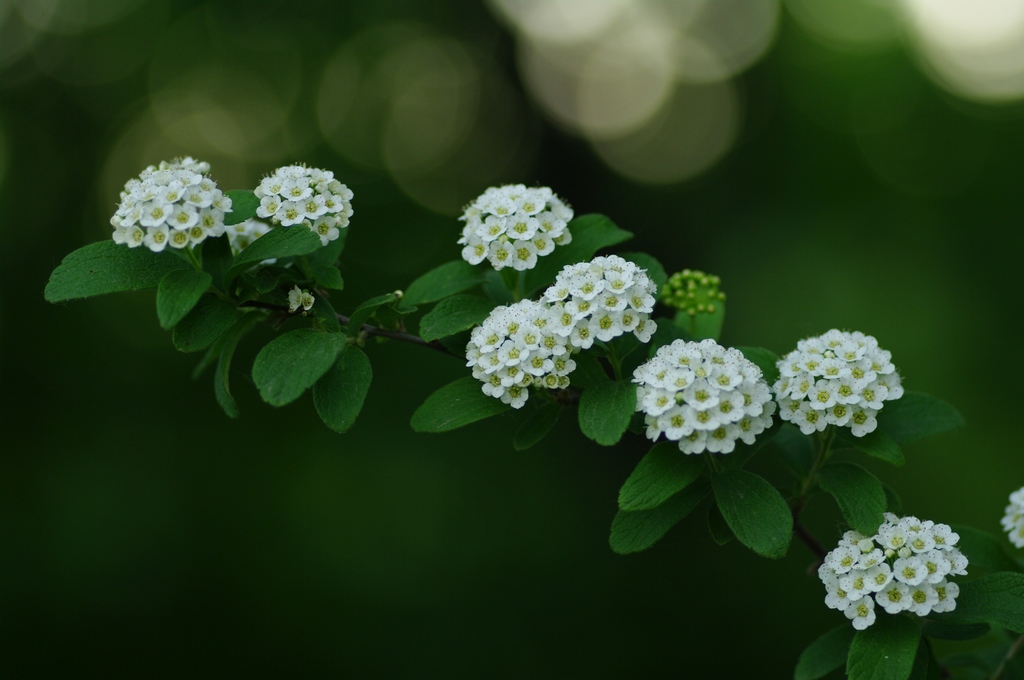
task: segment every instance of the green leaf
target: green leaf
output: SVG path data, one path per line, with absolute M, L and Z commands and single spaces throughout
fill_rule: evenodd
M 429 312 L 422 317 L 419 328 L 421 337 L 425 340 L 429 341 L 456 334 L 461 331 L 469 329 L 485 320 L 494 306 L 492 302 L 482 297 L 471 295 L 455 295 L 442 300 Z
M 292 269 L 277 265 L 265 265 L 252 272 L 243 273 L 239 277 L 239 283 L 245 282 L 260 294 L 265 294 L 275 290 L 278 286 L 282 278 L 290 280 L 294 272 Z
M 743 470 L 730 470 L 713 474 L 712 481 L 717 504 L 726 522 L 739 541 L 760 555 L 774 559 L 780 558 L 786 554 L 793 530 L 793 519 L 789 507 L 776 489 L 764 479 L 753 473 Z
M 509 305 L 515 303 L 515 298 L 512 292 L 506 284 L 501 272 L 490 269 L 484 274 L 483 290 L 487 297 L 496 304 L 501 305 Z
M 903 466 L 905 459 L 898 443 L 885 432 L 880 429 L 876 430 L 861 437 L 849 436 L 842 436 L 843 441 L 871 456 L 897 466 Z
M 765 380 L 769 386 L 773 385 L 779 378 L 779 371 L 776 365 L 780 358 L 773 352 L 767 349 L 759 347 L 736 347 L 744 356 L 744 357 L 759 367 L 762 371 Z
M 353 345 L 346 348 L 332 368 L 327 371 L 313 386 L 313 398 L 316 411 L 326 425 L 335 432 L 344 433 L 351 428 L 360 412 L 372 380 L 372 369 L 369 359 L 363 351 Z
M 343 290 L 344 286 L 344 282 L 341 274 L 338 268 L 332 265 L 327 265 L 313 268 L 312 274 L 317 283 L 320 287 L 332 290 Z
M 702 457 L 683 454 L 675 442 L 663 442 L 654 446 L 641 460 L 621 488 L 618 497 L 619 508 L 626 511 L 647 510 L 657 507 L 699 478 L 705 467 Z
M 336 313 L 333 307 L 327 299 L 323 297 L 315 297 L 314 305 L 308 313 L 318 320 L 322 328 L 327 331 L 336 333 L 341 331 L 341 326 Z
M 641 551 L 650 547 L 663 537 L 665 533 L 690 513 L 709 492 L 709 484 L 702 479 L 686 488 L 666 502 L 651 510 L 628 511 L 618 510 L 612 524 L 610 538 L 610 547 L 618 554 L 628 554 Z
M 169 252 L 154 253 L 143 246 L 132 248 L 108 240 L 91 244 L 69 253 L 52 273 L 44 291 L 44 298 L 51 303 L 115 292 L 155 288 L 166 274 L 173 271 L 191 269 L 189 263 Z
M 210 346 L 230 328 L 241 313 L 234 305 L 208 293 L 202 296 L 194 307 L 173 329 L 172 340 L 177 350 L 184 352 L 198 351 Z
M 562 409 L 558 404 L 549 402 L 542 405 L 534 411 L 518 429 L 514 435 L 513 444 L 515 450 L 520 451 L 529 449 L 544 438 L 556 423 Z
M 921 630 L 922 635 L 929 637 L 940 639 L 961 641 L 975 639 L 985 635 L 992 629 L 987 623 L 965 624 L 958 624 L 932 620 L 926 621 Z
M 898 515 L 902 515 L 902 501 L 898 494 L 888 486 L 884 486 L 886 497 L 886 505 L 888 511 Z
M 215 238 L 208 238 L 202 242 L 202 262 L 203 270 L 210 274 L 212 278 L 212 284 L 219 289 L 223 289 L 226 274 L 232 263 L 233 257 L 228 237 L 226 235 Z
M 724 546 L 735 538 L 717 507 L 715 504 L 711 504 L 708 509 L 707 520 L 708 528 L 712 538 L 715 543 L 720 546 Z
M 850 646 L 846 669 L 849 680 L 908 680 L 913 669 L 920 639 L 919 629 L 916 623 L 908 618 L 897 616 L 879 615 L 875 623 L 864 630 L 857 631 Z
M 796 426 L 788 423 L 782 425 L 773 441 L 779 451 L 781 462 L 797 479 L 803 479 L 808 473 L 813 465 L 814 451 L 809 437 L 802 434 Z
M 308 254 L 316 251 L 321 245 L 319 236 L 304 226 L 298 225 L 292 227 L 279 227 L 272 229 L 252 242 L 236 256 L 225 278 L 227 282 L 242 272 L 267 259 L 274 258 L 283 258 Z
M 878 428 L 889 435 L 892 439 L 901 444 L 916 441 L 930 436 L 962 427 L 965 423 L 963 416 L 950 404 L 929 394 L 906 390 L 901 398 L 893 401 L 887 401 L 878 416 Z
M 588 354 L 583 353 L 575 355 L 576 368 L 571 375 L 571 385 L 585 390 L 598 384 L 610 381 L 609 376 L 597 358 Z
M 485 277 L 485 271 L 462 260 L 456 260 L 441 265 L 421 276 L 415 280 L 406 288 L 402 302 L 403 306 L 413 306 L 437 301 L 454 294 L 462 292 L 482 283 Z
M 617 227 L 608 217 L 598 214 L 588 214 L 575 218 L 567 224 L 573 240 L 568 244 L 556 247 L 553 252 L 539 260 L 535 268 L 526 272 L 526 290 L 530 292 L 551 284 L 561 269 L 566 265 L 590 261 L 599 250 L 624 242 L 632 238 L 633 234 Z
M 256 197 L 253 191 L 249 190 L 230 190 L 224 192 L 232 201 L 231 211 L 226 213 L 224 217 L 224 225 L 229 226 L 238 224 L 256 216 L 256 212 L 260 205 L 260 199 Z
M 369 317 L 380 307 L 397 301 L 399 299 L 393 294 L 383 294 L 365 301 L 358 306 L 353 312 L 347 325 L 348 330 L 350 335 L 356 335 Z
M 761 434 L 757 435 L 753 444 L 748 444 L 738 440 L 732 453 L 721 457 L 720 462 L 721 469 L 727 470 L 732 469 L 742 469 L 759 450 L 772 441 L 782 427 L 782 420 L 776 418 L 771 426 Z
M 255 360 L 252 371 L 252 377 L 264 401 L 275 406 L 285 405 L 299 397 L 333 366 L 345 343 L 345 336 L 339 333 L 331 333 L 310 329 L 298 329 L 279 336 L 262 348 Z
M 585 436 L 604 446 L 616 445 L 628 428 L 630 420 L 636 408 L 636 386 L 628 381 L 606 381 L 589 387 L 581 393 L 578 413 L 580 429 Z
M 883 514 L 887 508 L 887 501 L 884 488 L 880 481 L 864 468 L 851 463 L 832 463 L 822 468 L 818 473 L 819 486 L 835 499 L 846 522 L 855 530 L 866 536 L 874 535 L 884 520 Z
M 991 534 L 970 526 L 957 524 L 952 526 L 953 530 L 961 536 L 956 547 L 968 558 L 971 569 L 978 568 L 991 572 L 1007 571 L 1008 572 L 1021 571 L 1021 566 L 1006 552 L 1001 541 Z
M 803 651 L 798 661 L 793 680 L 817 680 L 843 666 L 846 662 L 855 631 L 849 623 L 844 623 L 820 636 Z
M 668 276 L 662 264 L 653 256 L 644 252 L 630 252 L 619 254 L 624 259 L 634 263 L 646 270 L 647 274 L 657 286 L 656 290 L 661 290 L 662 286 L 666 283 Z
M 239 411 L 236 403 L 230 391 L 230 368 L 234 352 L 241 338 L 250 331 L 262 316 L 258 314 L 247 314 L 238 320 L 234 326 L 226 333 L 218 344 L 220 349 L 216 371 L 214 377 L 214 390 L 217 401 L 227 415 L 232 418 L 239 418 Z
M 443 387 L 431 394 L 412 416 L 411 423 L 413 431 L 434 433 L 453 430 L 508 410 L 509 406 L 498 399 L 484 394 L 481 389 L 481 382 L 471 376 L 466 376 Z
M 345 246 L 348 233 L 348 228 L 339 229 L 339 236 L 335 240 L 329 241 L 327 245 L 321 247 L 307 256 L 307 260 L 310 266 L 313 270 L 320 268 L 334 265 L 338 260 Z
M 165 329 L 171 329 L 190 312 L 210 286 L 212 279 L 210 274 L 189 269 L 169 272 L 163 277 L 158 285 L 156 300 L 157 313 L 161 327 Z

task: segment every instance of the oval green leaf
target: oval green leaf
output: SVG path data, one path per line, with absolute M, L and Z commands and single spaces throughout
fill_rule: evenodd
M 165 329 L 171 329 L 191 311 L 210 286 L 212 279 L 210 274 L 190 269 L 169 272 L 163 277 L 158 285 L 156 297 L 156 308 L 161 327 Z
M 901 444 L 919 440 L 932 435 L 956 429 L 965 425 L 965 419 L 952 405 L 934 396 L 922 392 L 906 391 L 900 399 L 885 403 L 878 416 L 878 428 L 888 434 L 892 439 Z
M 462 260 L 456 260 L 441 265 L 429 271 L 412 282 L 405 290 L 402 305 L 408 307 L 437 301 L 454 294 L 462 292 L 482 283 L 485 278 L 485 271 L 481 268 L 477 268 Z
M 339 333 L 331 333 L 309 329 L 298 329 L 279 336 L 262 348 L 255 360 L 252 371 L 252 377 L 264 401 L 275 406 L 282 406 L 295 400 L 307 389 L 313 386 L 334 364 L 345 343 L 345 336 Z
M 970 526 L 962 525 L 952 525 L 953 529 L 960 537 L 956 547 L 969 559 L 971 569 L 978 568 L 989 572 L 1010 571 L 1021 571 L 1022 567 L 1005 551 L 1002 541 L 993 535 Z
M 907 680 L 912 673 L 920 639 L 919 629 L 916 622 L 901 616 L 892 616 L 881 613 L 873 625 L 863 630 L 856 632 L 850 646 L 846 669 L 849 680 Z
M 647 510 L 657 507 L 698 479 L 705 468 L 703 457 L 683 454 L 675 442 L 663 442 L 654 446 L 641 460 L 621 488 L 618 497 L 619 508 L 626 511 Z
M 226 276 L 228 282 L 239 273 L 267 259 L 276 258 L 284 258 L 312 253 L 321 247 L 320 237 L 303 225 L 297 225 L 293 227 L 279 227 L 272 229 L 252 242 L 236 256 Z
M 786 554 L 793 531 L 793 519 L 789 508 L 779 492 L 768 482 L 756 474 L 743 470 L 729 470 L 711 475 L 717 504 L 726 522 L 739 541 L 760 555 L 774 559 L 781 558 Z
M 202 296 L 194 308 L 173 328 L 172 339 L 177 350 L 184 352 L 199 351 L 211 345 L 229 329 L 241 313 L 234 305 L 215 296 L 207 294 Z
M 820 636 L 803 651 L 798 661 L 793 680 L 817 680 L 843 666 L 846 662 L 855 631 L 849 623 L 844 623 Z
M 607 381 L 590 386 L 581 393 L 578 416 L 581 431 L 587 437 L 604 446 L 616 445 L 628 428 L 630 420 L 636 409 L 636 385 L 625 381 Z
M 560 270 L 566 265 L 590 261 L 599 250 L 621 243 L 632 238 L 633 234 L 618 227 L 608 217 L 598 214 L 586 214 L 578 217 L 569 222 L 568 226 L 572 239 L 568 245 L 556 247 L 553 252 L 539 260 L 535 268 L 526 272 L 526 291 L 532 291 L 551 284 Z
M 372 369 L 369 359 L 363 351 L 354 345 L 346 348 L 334 366 L 317 381 L 313 388 L 313 398 L 316 411 L 326 425 L 337 433 L 344 433 L 353 426 L 360 412 L 372 381 Z
M 780 374 L 777 365 L 780 357 L 770 350 L 759 347 L 736 347 L 744 356 L 744 357 L 759 367 L 762 371 L 765 380 L 769 386 L 773 385 L 778 379 Z
M 481 382 L 471 376 L 467 376 L 445 386 L 431 394 L 412 416 L 411 423 L 413 431 L 435 433 L 453 430 L 508 410 L 509 406 L 498 399 L 484 394 L 481 389 Z
M 225 213 L 224 222 L 226 226 L 230 226 L 238 224 L 256 216 L 256 212 L 260 204 L 260 199 L 256 197 L 253 191 L 249 190 L 229 190 L 224 192 L 232 201 L 231 212 Z
M 419 327 L 421 337 L 428 342 L 455 334 L 461 331 L 469 329 L 485 320 L 494 307 L 494 303 L 482 297 L 471 295 L 454 295 L 440 301 L 433 309 L 422 317 Z
M 153 253 L 144 246 L 133 248 L 109 240 L 90 244 L 67 255 L 52 273 L 44 291 L 44 298 L 51 303 L 115 292 L 155 288 L 166 274 L 173 271 L 192 269 L 188 262 L 170 252 Z
M 844 441 L 867 454 L 896 466 L 903 466 L 905 459 L 898 442 L 879 428 L 872 432 L 861 437 L 856 437 L 851 434 L 842 437 Z
M 887 508 L 887 500 L 884 488 L 880 481 L 869 472 L 861 467 L 851 463 L 834 463 L 826 466 L 818 472 L 818 478 L 821 488 L 835 499 L 846 522 L 855 530 L 866 536 L 874 535 L 884 520 L 883 515 Z
M 674 526 L 691 512 L 707 494 L 710 488 L 706 480 L 699 480 L 674 496 L 666 502 L 650 510 L 627 511 L 619 510 L 614 519 L 609 540 L 612 550 L 619 554 L 629 554 L 644 550 L 652 546 L 659 540 Z
M 536 409 L 518 429 L 514 435 L 513 446 L 517 451 L 527 450 L 542 440 L 555 425 L 563 408 L 555 403 L 545 403 Z

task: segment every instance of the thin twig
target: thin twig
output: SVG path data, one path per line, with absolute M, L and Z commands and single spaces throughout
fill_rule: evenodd
M 1021 635 L 1008 650 L 1006 654 L 991 677 L 991 680 L 996 680 L 1001 676 L 1010 660 L 1014 657 L 1024 644 L 1024 635 Z
M 367 324 L 363 324 L 360 329 L 361 333 L 368 337 L 382 337 L 425 347 L 436 350 L 451 356 L 457 356 L 437 340 L 427 341 L 422 338 L 403 331 L 391 331 Z M 287 315 L 292 315 L 286 306 L 254 300 L 250 300 L 242 303 L 238 306 L 270 310 Z M 350 317 L 335 313 L 337 320 L 344 325 L 349 325 Z

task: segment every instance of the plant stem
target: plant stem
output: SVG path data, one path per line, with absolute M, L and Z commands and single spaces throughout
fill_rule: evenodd
M 795 498 L 790 501 L 791 512 L 793 516 L 794 532 L 820 561 L 810 567 L 809 573 L 815 571 L 828 552 L 822 544 L 800 521 L 800 514 L 804 508 L 809 492 L 813 489 L 817 471 L 828 460 L 835 437 L 835 428 L 829 425 L 824 432 L 816 437 L 818 448 L 815 458 Z
M 187 258 L 198 272 L 202 272 L 202 266 L 200 261 L 196 257 L 191 247 L 187 247 L 183 249 L 183 250 Z
M 359 330 L 368 337 L 381 337 L 426 347 L 446 354 L 450 356 L 458 356 L 447 349 L 444 345 L 437 341 L 427 341 L 422 338 L 403 331 L 390 331 L 367 324 L 363 324 Z M 240 303 L 239 307 L 259 308 L 278 312 L 287 315 L 291 315 L 287 307 L 255 300 Z M 350 322 L 350 318 L 341 314 L 336 314 L 339 323 L 346 325 Z
M 1024 642 L 1024 635 L 1021 635 L 1011 646 L 995 671 L 991 677 L 991 680 L 998 680 L 1005 670 L 1009 662 L 1020 650 Z

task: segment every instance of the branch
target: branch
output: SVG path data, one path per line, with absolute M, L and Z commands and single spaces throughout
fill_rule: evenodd
M 363 324 L 359 330 L 368 337 L 381 337 L 426 347 L 443 353 L 450 356 L 457 356 L 437 340 L 427 341 L 422 338 L 403 331 L 391 331 L 367 324 Z M 241 303 L 238 307 L 244 307 L 264 309 L 280 313 L 287 316 L 295 315 L 286 306 L 252 300 Z M 350 322 L 350 318 L 341 314 L 334 314 L 340 323 L 347 326 Z
M 1006 668 L 1009 661 L 1013 659 L 1024 643 L 1024 635 L 1021 635 L 1010 647 L 1000 664 L 991 677 L 991 680 L 996 680 L 1000 678 Z
M 815 573 L 824 560 L 828 552 L 823 545 L 800 521 L 799 516 L 803 508 L 802 504 L 792 506 L 791 511 L 793 519 L 794 532 L 818 559 L 816 563 L 812 564 L 808 569 L 808 574 Z

